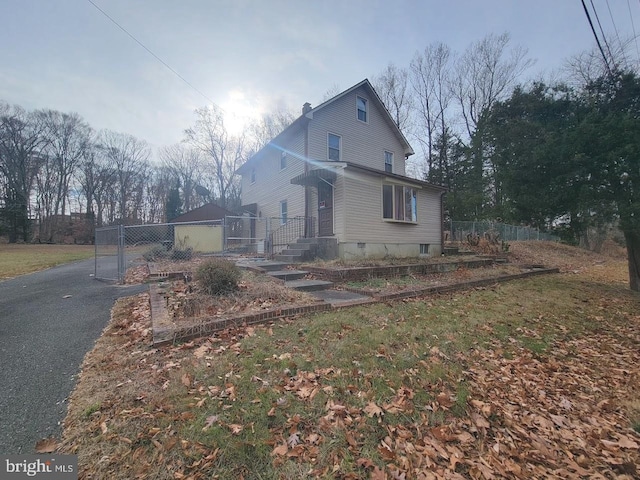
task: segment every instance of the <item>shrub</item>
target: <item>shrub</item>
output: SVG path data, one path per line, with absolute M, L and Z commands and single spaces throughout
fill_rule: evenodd
M 220 295 L 234 291 L 238 288 L 238 283 L 241 277 L 241 271 L 233 262 L 223 259 L 215 258 L 206 261 L 198 267 L 195 273 L 194 278 L 201 290 L 207 294 L 212 295 Z
M 143 257 L 145 261 L 151 262 L 166 258 L 168 257 L 169 253 L 164 246 L 156 245 L 143 254 Z
M 187 260 L 191 260 L 193 256 L 193 249 L 189 247 L 182 249 L 178 248 L 174 248 L 171 253 L 171 259 L 175 261 Z

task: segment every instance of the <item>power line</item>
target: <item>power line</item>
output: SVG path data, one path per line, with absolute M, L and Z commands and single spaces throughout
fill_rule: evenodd
M 598 47 L 601 53 L 607 70 L 611 78 L 613 75 L 611 70 L 606 56 L 599 39 L 590 16 L 589 12 L 587 8 L 584 0 L 581 0 L 582 5 L 595 38 Z
M 609 54 L 609 57 L 614 65 L 614 67 L 616 66 L 614 57 L 608 42 L 607 39 L 606 35 L 602 27 L 602 25 L 599 19 L 593 0 L 590 0 L 591 5 L 597 22 L 599 26 L 599 28 L 603 38 L 603 41 Z
M 636 48 L 636 51 L 638 55 L 639 59 L 640 59 L 640 51 L 638 47 L 638 42 L 634 24 L 633 17 L 629 0 L 627 0 L 627 3 L 631 22 L 633 34 L 633 36 Z
M 145 50 L 187 85 L 210 103 L 215 105 L 215 102 L 193 85 L 157 55 L 153 52 L 109 15 L 95 3 L 91 0 L 86 0 L 91 4 L 108 19 Z
M 623 45 L 619 35 L 619 31 L 618 30 L 610 7 L 609 0 L 606 0 L 606 3 L 607 7 L 611 20 L 615 33 L 617 39 L 620 46 L 620 51 L 625 64 L 627 64 L 627 58 L 625 50 L 625 46 Z

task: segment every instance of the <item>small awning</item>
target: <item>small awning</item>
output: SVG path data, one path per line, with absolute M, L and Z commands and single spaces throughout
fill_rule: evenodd
M 336 173 L 335 169 L 318 168 L 316 169 L 310 170 L 291 179 L 291 184 L 301 185 L 306 186 L 317 186 L 320 181 L 325 181 L 333 184 L 336 178 Z

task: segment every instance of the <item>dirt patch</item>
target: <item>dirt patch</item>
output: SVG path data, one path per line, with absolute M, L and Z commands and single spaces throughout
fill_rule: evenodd
M 463 267 L 449 273 L 425 274 L 412 274 L 400 277 L 384 278 L 375 278 L 363 281 L 346 282 L 344 286 L 348 288 L 357 290 L 359 292 L 373 294 L 388 294 L 413 290 L 420 288 L 435 287 L 449 285 L 476 280 L 495 278 L 522 273 L 523 269 L 519 266 L 513 265 L 493 265 L 488 267 L 468 269 Z
M 177 326 L 184 322 L 195 323 L 205 320 L 209 321 L 248 313 L 255 313 L 288 305 L 298 305 L 303 306 L 317 303 L 318 299 L 306 293 L 287 288 L 280 282 L 268 276 L 245 271 L 242 275 L 242 279 L 239 283 L 237 291 L 217 296 L 208 295 L 200 291 L 196 283 L 179 280 L 162 283 L 162 293 L 166 301 L 167 310 L 173 323 Z

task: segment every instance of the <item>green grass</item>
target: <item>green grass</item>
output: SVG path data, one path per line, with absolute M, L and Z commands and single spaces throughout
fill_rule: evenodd
M 93 258 L 95 250 L 93 245 L 60 245 L 38 244 L 0 244 L 0 279 L 5 279 L 46 269 L 58 265 L 84 259 Z
M 270 335 L 260 328 L 255 335 L 242 340 L 241 352 L 225 354 L 209 369 L 200 371 L 202 383 L 223 388 L 233 383 L 236 398 L 223 400 L 200 414 L 195 425 L 203 425 L 206 417 L 218 413 L 223 424 L 248 424 L 238 436 L 223 427 L 213 428 L 204 433 L 198 428 L 188 428 L 192 439 L 212 447 L 229 446 L 220 462 L 220 475 L 238 475 L 235 465 L 270 464 L 273 436 L 286 438 L 290 429 L 288 422 L 297 415 L 301 418 L 298 429 L 303 436 L 316 428 L 317 420 L 327 414 L 327 405 L 333 402 L 362 410 L 370 400 L 381 406 L 391 403 L 400 388 L 412 390 L 413 396 L 405 411 L 385 414 L 381 424 L 375 419 L 366 419 L 362 429 L 367 432 L 366 448 L 376 457 L 375 449 L 389 425 L 400 424 L 407 425 L 418 424 L 426 418 L 432 426 L 445 422 L 446 412 L 432 412 L 425 408 L 440 391 L 450 392 L 452 396 L 451 414 L 465 416 L 469 394 L 468 385 L 459 379 L 466 365 L 459 359 L 472 348 L 492 348 L 498 341 L 507 356 L 519 346 L 543 356 L 556 338 L 581 335 L 595 327 L 584 320 L 584 299 L 596 295 L 601 286 L 576 284 L 565 277 L 550 276 L 504 285 L 498 288 L 449 296 L 425 303 L 421 301 L 372 306 L 316 315 L 292 324 L 277 324 Z M 321 455 L 327 458 L 349 451 L 344 429 L 330 430 L 322 446 Z M 340 471 L 358 473 L 358 468 L 350 454 L 341 454 Z M 298 397 L 297 390 L 306 387 L 318 389 L 313 399 Z M 296 386 L 295 376 L 304 378 L 314 372 L 327 372 L 311 382 L 302 382 Z M 249 475 L 245 478 L 277 478 L 276 472 L 265 468 L 262 477 Z M 308 423 L 313 427 L 308 432 L 304 426 Z M 268 387 L 254 380 L 259 377 Z M 268 414 L 275 405 L 275 414 Z
M 483 289 L 416 300 L 333 311 L 276 323 L 212 343 L 212 349 L 227 348 L 197 359 L 189 349 L 151 352 L 149 357 L 129 370 L 136 371 L 144 364 L 174 362 L 181 364 L 153 382 L 154 374 L 145 374 L 134 380 L 136 396 L 144 393 L 147 413 L 154 418 L 148 423 L 161 430 L 154 440 L 163 444 L 172 436 L 188 442 L 181 450 L 176 447 L 156 467 L 167 479 L 177 460 L 186 475 L 190 465 L 197 465 L 198 472 L 206 477 L 260 479 L 332 478 L 333 468 L 346 478 L 368 478 L 368 473 L 357 461 L 365 458 L 382 469 L 389 461 L 379 452 L 380 443 L 397 428 L 419 431 L 451 423 L 452 419 L 466 417 L 473 394 L 466 373 L 475 351 L 492 351 L 505 358 L 517 357 L 525 349 L 542 358 L 552 352 L 555 341 L 584 338 L 604 327 L 596 317 L 609 302 L 607 321 L 623 324 L 640 310 L 640 299 L 623 286 L 592 283 L 568 274 L 537 277 Z M 296 433 L 309 449 L 317 435 L 316 454 L 307 458 L 290 458 L 273 454 L 275 448 L 290 439 Z M 150 427 L 122 424 L 108 423 L 111 435 L 134 439 Z M 138 458 L 159 459 L 155 444 L 135 444 L 146 452 Z M 93 455 L 116 455 L 121 447 L 104 444 Z M 381 416 L 368 416 L 363 412 L 372 403 L 385 410 Z M 118 411 L 135 408 L 138 404 L 118 399 Z M 180 381 L 186 371 L 194 379 L 187 389 Z M 130 361 L 129 349 L 117 349 L 124 362 Z M 112 478 L 128 478 L 124 468 Z M 218 451 L 214 459 L 206 463 L 207 454 Z M 170 386 L 165 392 L 160 387 L 166 380 Z M 201 398 L 207 398 L 201 407 L 194 407 Z M 639 416 L 630 427 L 638 429 Z M 216 418 L 207 429 L 207 418 Z M 436 402 L 444 407 L 432 408 Z

